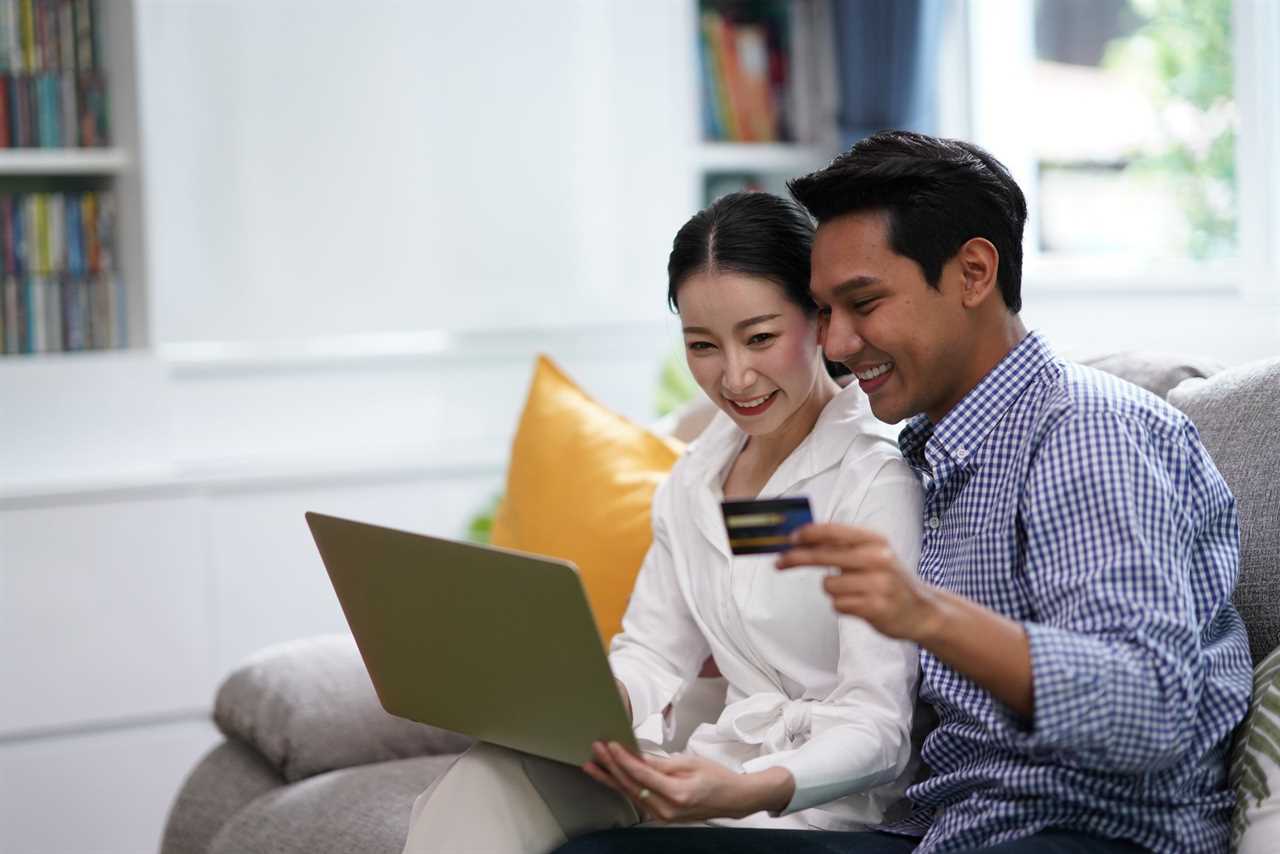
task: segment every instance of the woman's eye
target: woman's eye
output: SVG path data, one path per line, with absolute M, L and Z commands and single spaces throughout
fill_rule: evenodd
M 751 336 L 748 340 L 748 345 L 756 345 L 768 342 L 769 341 L 776 337 L 773 333 L 758 333 Z
M 709 350 L 713 348 L 713 345 L 708 342 L 702 341 L 695 341 L 688 344 L 688 349 L 697 352 L 701 352 Z

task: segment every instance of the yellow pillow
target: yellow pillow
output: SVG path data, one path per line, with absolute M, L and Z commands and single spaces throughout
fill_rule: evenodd
M 659 436 L 606 409 L 583 392 L 548 358 L 540 355 L 514 441 L 505 494 L 497 510 L 491 533 L 491 544 L 570 560 L 579 568 L 599 631 L 606 645 L 617 632 L 637 573 L 651 541 L 651 504 L 654 491 L 684 449 L 680 443 Z

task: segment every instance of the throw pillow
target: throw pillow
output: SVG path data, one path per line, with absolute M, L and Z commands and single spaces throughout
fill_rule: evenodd
M 657 435 L 612 412 L 588 396 L 549 359 L 541 355 L 536 364 L 533 380 L 513 445 L 505 494 L 494 519 L 491 541 L 494 545 L 570 560 L 579 568 L 600 635 L 605 644 L 621 629 L 621 619 L 637 573 L 651 541 L 650 508 L 654 492 L 683 449 L 679 443 Z
M 1240 854 L 1274 854 L 1280 835 L 1280 647 L 1269 655 L 1255 670 L 1254 695 L 1250 711 L 1237 733 L 1229 778 L 1238 797 L 1232 824 L 1232 849 Z

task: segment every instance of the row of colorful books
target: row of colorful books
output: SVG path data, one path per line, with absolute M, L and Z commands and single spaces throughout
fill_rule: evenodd
M 109 142 L 107 99 L 103 75 L 94 72 L 84 73 L 65 72 L 31 75 L 0 74 L 0 148 L 38 147 L 43 148 L 87 148 L 107 146 Z
M 100 147 L 109 143 L 107 95 L 103 68 L 97 0 L 0 0 L 0 148 L 34 147 L 49 148 Z
M 83 276 L 9 275 L 0 282 L 0 354 L 18 354 L 122 348 L 127 345 L 124 288 L 119 276 L 110 272 Z
M 102 69 L 101 21 L 98 0 L 0 0 L 0 71 L 33 74 L 44 72 L 94 72 Z
M 8 276 L 33 274 L 58 276 L 68 274 L 74 277 L 109 272 L 115 269 L 114 258 L 116 208 L 114 194 L 107 192 L 75 192 L 71 193 L 28 193 L 0 195 L 0 241 L 4 274 Z
M 839 99 L 831 0 L 700 0 L 699 51 L 704 137 L 711 141 L 816 143 L 834 136 Z

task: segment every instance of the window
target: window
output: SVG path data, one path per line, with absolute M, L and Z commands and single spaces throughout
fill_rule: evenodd
M 1241 145 L 1242 128 L 1256 132 L 1258 115 L 1247 115 L 1252 105 L 1239 94 L 1254 91 L 1276 68 L 1242 62 L 1242 57 L 1279 49 L 1273 11 L 1252 0 L 971 0 L 968 7 L 973 137 L 1009 165 L 1028 197 L 1029 217 L 1025 248 L 1028 286 L 1094 284 L 1105 287 L 1238 287 L 1246 264 L 1267 251 L 1241 222 L 1246 205 L 1267 205 L 1264 195 L 1244 193 L 1247 181 L 1275 172 L 1276 153 Z M 1260 108 L 1274 115 L 1277 106 L 1259 100 Z M 1261 32 L 1246 29 L 1242 24 L 1264 25 Z

